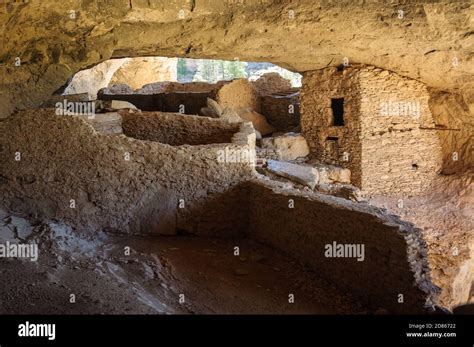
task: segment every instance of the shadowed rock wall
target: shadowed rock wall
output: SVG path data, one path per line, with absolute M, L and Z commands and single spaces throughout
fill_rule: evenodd
M 431 306 L 439 292 L 439 288 L 433 285 L 430 279 L 428 264 L 426 258 L 426 246 L 419 231 L 409 223 L 400 221 L 397 217 L 383 214 L 381 210 L 366 206 L 357 205 L 342 199 L 280 188 L 277 184 L 259 181 L 253 181 L 250 187 L 249 222 L 250 236 L 286 252 L 310 267 L 347 292 L 352 294 L 374 309 L 381 308 L 387 309 L 393 313 L 422 313 L 424 305 Z M 364 245 L 364 260 L 359 262 L 356 258 L 340 257 L 326 257 L 326 245 L 334 243 L 341 244 L 355 244 Z M 403 295 L 403 303 L 399 302 L 399 294 Z

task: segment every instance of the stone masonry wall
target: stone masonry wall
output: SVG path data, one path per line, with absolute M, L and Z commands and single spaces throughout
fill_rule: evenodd
M 186 144 L 189 145 L 197 145 L 217 143 L 228 143 L 232 142 L 232 136 L 239 131 L 239 125 L 205 117 L 186 115 L 175 113 L 147 112 L 135 112 L 131 113 L 125 112 L 121 112 L 122 120 L 122 126 L 124 134 L 131 137 L 142 140 L 156 141 L 174 146 Z
M 407 78 L 402 77 L 394 73 L 371 67 L 362 67 L 359 77 L 361 102 L 360 109 L 362 153 L 362 189 L 369 193 L 402 193 L 407 194 L 420 192 L 429 186 L 441 168 L 441 148 L 439 138 L 439 131 L 434 130 L 435 124 L 428 105 L 429 95 L 425 86 L 420 82 Z
M 303 134 L 306 138 L 310 147 L 312 157 L 350 169 L 352 174 L 352 183 L 368 194 L 379 193 L 415 193 L 423 190 L 429 186 L 441 167 L 441 149 L 439 141 L 439 132 L 436 128 L 428 106 L 429 95 L 424 85 L 417 81 L 402 77 L 394 73 L 369 66 L 349 66 L 340 71 L 335 68 L 327 68 L 322 70 L 309 72 L 304 75 L 301 97 L 302 109 L 301 121 Z M 344 98 L 344 126 L 333 126 L 332 121 L 331 98 Z
M 146 111 L 177 112 L 181 111 L 185 114 L 198 114 L 201 108 L 207 106 L 207 98 L 211 95 L 206 92 L 165 92 L 167 93 L 149 94 L 116 94 L 118 95 L 98 93 L 98 100 L 123 100 L 131 103 L 141 110 Z
M 360 106 L 358 74 L 356 70 L 350 67 L 338 72 L 336 68 L 330 68 L 308 72 L 303 75 L 301 94 L 301 121 L 302 133 L 309 145 L 312 157 L 328 163 L 338 165 L 351 170 L 352 183 L 360 187 L 362 180 L 362 174 L 360 165 L 361 159 L 361 144 L 359 139 L 361 132 L 360 118 L 358 110 Z M 331 98 L 344 98 L 344 126 L 333 126 L 332 119 Z
M 260 108 L 261 112 L 266 118 L 269 123 L 276 128 L 277 131 L 286 132 L 294 131 L 294 130 L 300 123 L 300 112 L 299 93 L 295 92 L 296 93 L 285 95 L 277 95 L 279 94 L 265 95 L 260 97 Z M 293 113 L 290 112 L 290 106 L 293 106 Z

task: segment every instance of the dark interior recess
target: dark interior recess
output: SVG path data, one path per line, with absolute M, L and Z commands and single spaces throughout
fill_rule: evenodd
M 344 98 L 334 98 L 336 99 L 331 99 L 331 106 L 333 118 L 333 126 L 344 126 Z

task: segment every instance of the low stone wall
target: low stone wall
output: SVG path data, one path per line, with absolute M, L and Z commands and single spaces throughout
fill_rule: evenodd
M 235 222 L 240 218 L 238 207 L 240 203 L 230 192 L 231 188 L 253 177 L 255 173 L 253 163 L 239 161 L 223 163 L 219 156 L 225 149 L 252 152 L 252 134 L 248 134 L 246 143 L 234 143 L 175 147 L 157 142 L 137 140 L 123 135 L 108 136 L 97 133 L 91 125 L 77 117 L 55 115 L 54 109 L 22 111 L 0 122 L 0 203 L 7 209 L 28 215 L 61 220 L 81 231 L 95 232 L 102 229 L 125 233 L 147 233 L 174 234 L 178 230 L 191 233 L 224 236 L 234 235 L 242 232 L 242 226 Z M 212 210 L 205 208 L 206 202 L 226 201 L 225 205 L 216 202 Z M 226 216 L 220 218 L 218 223 L 213 220 L 217 215 Z
M 207 106 L 207 98 L 216 99 L 218 91 L 224 86 L 231 82 L 227 81 L 221 81 L 215 84 L 200 82 L 183 83 L 175 82 L 159 82 L 146 85 L 142 88 L 134 91 L 129 88 L 105 88 L 100 90 L 97 96 L 99 100 L 120 100 L 127 101 L 133 104 L 141 110 L 146 111 L 177 112 L 188 114 L 200 114 L 200 109 Z
M 99 101 L 100 100 L 117 100 L 126 101 L 131 103 L 139 109 L 145 111 L 161 111 L 162 109 L 161 98 L 154 95 L 132 94 L 114 94 L 116 95 L 108 94 L 103 94 L 99 93 L 97 97 Z
M 189 93 L 191 92 L 210 93 L 214 95 L 214 98 L 218 90 L 225 84 L 229 83 L 229 81 L 220 81 L 216 83 L 198 82 L 179 83 L 181 82 L 159 82 L 155 84 L 166 83 L 165 92 L 185 92 Z M 149 88 L 143 88 L 137 92 L 146 92 L 154 85 L 149 85 Z
M 269 123 L 277 129 L 277 131 L 286 132 L 294 131 L 295 127 L 300 126 L 300 114 L 299 93 L 295 93 L 287 95 L 280 95 L 276 94 L 261 96 L 260 99 L 260 108 L 261 112 L 266 118 Z
M 140 110 L 147 111 L 178 112 L 188 114 L 199 114 L 200 109 L 207 106 L 207 97 L 211 97 L 211 93 L 207 92 L 166 92 L 168 93 L 150 94 L 119 94 L 115 95 L 109 94 L 98 94 L 98 100 L 121 100 L 129 102 L 136 106 Z
M 164 94 L 160 94 L 159 96 L 161 99 L 161 110 L 164 112 L 178 112 L 186 114 L 195 115 L 200 114 L 200 109 L 207 106 L 207 98 L 210 97 L 210 93 L 204 92 L 169 92 Z
M 121 111 L 123 134 L 137 139 L 144 140 L 155 141 L 175 146 L 184 144 L 191 145 L 198 145 L 218 143 L 231 143 L 233 135 L 239 131 L 239 125 L 205 117 L 186 115 L 175 113 L 147 112 L 140 113 L 136 112 L 130 113 L 126 111 Z
M 109 87 L 102 88 L 99 92 L 100 94 L 113 95 L 134 94 L 150 95 L 154 94 L 178 92 L 197 93 L 216 93 L 221 87 L 230 81 L 220 81 L 214 84 L 205 82 L 186 82 L 188 83 L 174 82 L 166 80 L 162 82 L 156 82 L 147 84 L 138 89 L 134 90 L 125 84 L 113 85 L 109 85 Z
M 285 189 L 275 182 L 256 180 L 250 184 L 249 205 L 249 236 L 286 252 L 310 267 L 345 291 L 352 294 L 373 309 L 382 308 L 394 313 L 420 313 L 424 311 L 423 307 L 432 305 L 440 289 L 431 283 L 426 254 L 426 247 L 419 231 L 411 225 L 368 205 L 355 204 L 346 200 L 314 193 Z M 335 243 L 342 244 L 364 245 L 364 261 L 359 261 L 355 258 L 326 256 L 326 246 Z

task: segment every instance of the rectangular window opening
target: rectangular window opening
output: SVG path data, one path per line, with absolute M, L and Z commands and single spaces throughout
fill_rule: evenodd
M 331 106 L 333 118 L 333 126 L 344 126 L 344 116 L 343 118 L 344 112 L 344 98 L 334 98 L 336 99 L 331 99 Z

